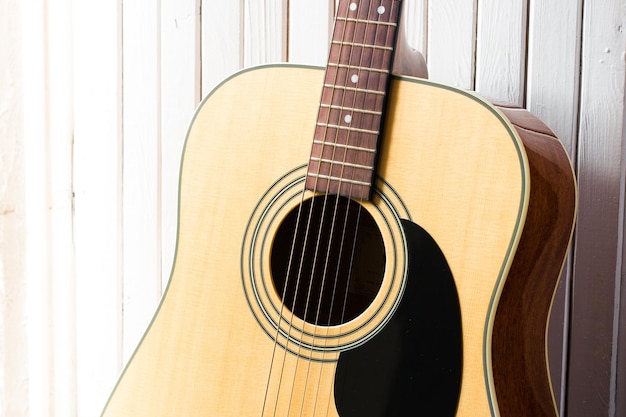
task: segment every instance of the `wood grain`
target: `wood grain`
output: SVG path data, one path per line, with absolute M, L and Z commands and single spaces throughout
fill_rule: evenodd
M 218 82 L 215 78 L 226 76 L 225 71 L 233 71 L 239 68 L 230 66 L 231 62 L 223 57 L 221 47 L 236 45 L 237 38 L 231 37 L 231 45 L 221 40 L 212 40 L 210 31 L 203 32 L 202 28 L 212 24 L 220 28 L 232 21 L 233 9 L 237 2 L 232 1 L 224 4 L 220 17 L 224 20 L 218 24 L 214 23 L 212 14 L 204 14 L 201 24 L 199 10 L 200 2 L 195 0 L 162 0 L 158 16 L 158 41 L 159 71 L 156 88 L 159 106 L 156 135 L 152 137 L 152 146 L 158 148 L 158 169 L 160 220 L 160 227 L 157 234 L 162 240 L 161 255 L 161 288 L 165 288 L 170 275 L 175 248 L 176 224 L 180 158 L 189 121 L 202 97 Z M 134 119 L 139 125 L 151 123 L 152 120 Z M 227 31 L 229 36 L 233 36 L 233 31 Z M 200 36 L 201 31 L 204 35 L 204 41 Z
M 244 66 L 248 67 L 271 62 L 285 62 L 287 55 L 287 21 L 288 17 L 287 2 L 280 0 L 268 0 L 264 1 L 252 0 L 244 0 Z
M 72 2 L 63 1 L 56 4 L 53 10 L 48 11 L 47 35 L 45 37 L 49 50 L 56 52 L 48 57 L 47 65 L 50 72 L 46 88 L 47 99 L 49 103 L 57 103 L 44 114 L 49 120 L 47 138 L 48 144 L 39 151 L 48 152 L 47 174 L 44 178 L 47 190 L 49 205 L 40 207 L 48 212 L 48 232 L 53 244 L 49 252 L 50 262 L 41 266 L 49 266 L 50 291 L 47 295 L 50 301 L 50 309 L 46 310 L 44 306 L 38 306 L 44 318 L 44 332 L 50 335 L 50 349 L 52 361 L 52 386 L 56 399 L 53 403 L 54 413 L 67 415 L 77 412 L 76 398 L 78 391 L 78 384 L 76 380 L 69 380 L 68 375 L 76 374 L 77 366 L 76 362 L 77 352 L 75 341 L 77 337 L 76 324 L 76 282 L 74 250 L 73 217 L 74 211 L 72 190 L 74 149 L 73 118 L 64 109 L 72 103 L 74 78 L 70 58 L 72 54 L 71 41 L 71 14 Z M 32 259 L 27 262 L 27 270 L 32 262 L 39 263 L 39 259 Z M 39 400 L 31 397 L 30 401 L 34 406 Z M 55 333 L 47 333 L 50 326 L 55 328 Z M 38 234 L 26 234 L 39 240 Z M 16 415 L 15 410 L 7 415 Z M 13 359 L 22 362 L 24 359 Z M 44 395 L 50 395 L 46 390 Z
M 12 86 L 22 85 L 25 99 L 0 94 L 10 102 L 0 112 L 2 120 L 26 134 L 6 137 L 35 144 L 45 136 L 38 130 L 47 122 L 59 133 L 66 122 L 74 137 L 70 156 L 56 139 L 51 149 L 25 147 L 24 187 L 8 192 L 40 198 L 41 206 L 26 204 L 23 236 L 36 236 L 15 256 L 1 262 L 25 264 L 36 278 L 25 285 L 34 302 L 24 306 L 29 322 L 17 316 L 4 316 L 16 326 L 28 326 L 31 352 L 14 345 L 17 334 L 8 339 L 12 349 L 20 349 L 19 364 L 30 369 L 20 386 L 30 399 L 19 400 L 19 410 L 10 416 L 45 410 L 53 402 L 60 416 L 73 406 L 87 416 L 105 400 L 121 366 L 122 329 L 120 316 L 137 310 L 124 303 L 120 289 L 124 279 L 146 282 L 144 276 L 122 276 L 121 258 L 142 258 L 142 248 L 135 245 L 120 246 L 118 234 L 125 203 L 114 190 L 121 190 L 117 159 L 123 125 L 119 121 L 122 88 L 134 89 L 129 77 L 122 86 L 118 81 L 125 48 L 119 15 L 112 17 L 108 6 L 94 13 L 78 4 L 37 2 L 16 6 L 14 0 L 7 0 L 0 7 L 9 23 L 3 27 L 14 35 L 0 39 L 0 49 L 9 55 L 0 66 L 17 68 L 18 78 L 4 78 Z M 556 0 L 552 2 L 528 2 L 527 45 L 526 106 L 550 125 L 573 155 L 581 181 L 581 207 L 576 256 L 571 265 L 574 296 L 565 287 L 562 296 L 565 317 L 555 317 L 553 336 L 572 325 L 573 335 L 551 342 L 559 345 L 551 366 L 564 375 L 562 415 L 622 415 L 624 407 L 624 347 L 624 292 L 621 242 L 623 163 L 622 152 L 624 92 L 624 1 L 597 2 L 583 6 L 582 1 Z M 175 245 L 178 178 L 182 145 L 188 122 L 200 97 L 209 93 L 222 77 L 242 67 L 246 49 L 263 48 L 264 42 L 283 42 L 307 56 L 309 51 L 296 45 L 315 44 L 324 12 L 319 4 L 297 7 L 297 0 L 288 0 L 290 21 L 283 41 L 272 38 L 244 43 L 246 16 L 261 23 L 267 15 L 244 7 L 244 0 L 225 1 L 216 15 L 211 2 L 162 0 L 160 38 L 146 37 L 143 47 L 152 50 L 161 48 L 162 73 L 155 87 L 162 99 L 162 124 L 157 128 L 164 144 L 159 175 L 163 193 L 163 220 L 152 234 L 163 234 L 163 287 L 168 279 Z M 491 32 L 476 30 L 476 1 L 407 0 L 411 43 L 429 56 L 432 79 L 469 89 L 457 80 L 475 72 L 474 54 L 465 51 Z M 49 208 L 44 201 L 52 200 L 51 234 L 40 220 Z M 138 111 L 126 125 L 152 123 Z M 39 176 L 47 160 L 60 176 Z M 492 53 L 515 54 L 518 46 L 511 43 Z M 48 300 L 54 299 L 55 325 L 49 326 Z M 52 282 L 60 291 L 43 293 L 41 282 Z M 496 97 L 508 97 L 507 85 L 499 85 Z M 6 296 L 19 300 L 15 287 L 7 286 Z M 49 191 L 36 197 L 32 190 L 50 185 Z M 57 353 L 51 355 L 46 340 L 54 339 Z M 195 58 L 199 40 L 204 50 L 202 60 Z M 201 30 L 191 20 L 193 13 L 203 21 Z M 14 109 L 23 109 L 25 118 L 11 116 Z M 58 379 L 46 377 L 50 368 L 59 372 Z M 621 285 L 622 296 L 609 304 Z M 309 19 L 308 12 L 315 6 L 317 17 Z M 17 389 L 11 376 L 4 385 Z M 48 260 L 53 252 L 56 265 L 50 267 Z M 60 178 L 70 171 L 70 184 Z M 334 13 L 334 4 L 329 4 L 328 18 Z M 75 347 L 75 354 L 58 346 Z M 1 278 L 5 285 L 14 275 Z M 201 5 L 198 11 L 187 5 Z M 575 312 L 568 323 L 572 305 Z
M 400 32 L 400 36 L 406 35 L 407 45 L 421 53 L 425 57 L 428 53 L 428 0 L 414 0 L 412 1 L 404 1 L 404 8 L 402 13 L 401 22 L 405 29 Z
M 323 71 L 285 67 L 272 67 L 241 73 L 217 90 L 203 105 L 195 119 L 187 142 L 181 181 L 181 205 L 177 254 L 173 275 L 159 311 L 110 400 L 104 416 L 184 414 L 200 413 L 218 416 L 256 414 L 263 402 L 273 343 L 258 326 L 242 294 L 239 261 L 242 248 L 241 234 L 263 191 L 288 171 L 308 160 L 311 137 L 301 126 L 314 125 Z M 490 377 L 485 329 L 491 329 L 495 307 L 493 300 L 508 270 L 521 228 L 520 218 L 526 210 L 527 163 L 511 127 L 486 103 L 469 94 L 417 80 L 402 79 L 393 82 L 387 127 L 379 174 L 392 185 L 415 222 L 428 230 L 442 247 L 457 282 L 463 316 L 464 342 L 464 378 L 458 416 L 490 415 L 492 387 Z M 306 379 L 295 379 L 295 385 L 282 388 L 306 393 Z M 320 368 L 324 386 L 332 386 L 330 369 Z M 296 369 L 309 366 L 300 359 L 288 366 Z M 269 138 L 280 147 L 267 147 L 261 138 Z M 259 113 L 256 102 L 266 103 Z M 211 139 L 228 136 L 229 141 Z M 247 174 L 255 171 L 254 182 Z M 240 401 L 244 391 L 248 401 Z M 423 97 L 416 105 L 414 97 Z M 267 158 L 258 158 L 268 151 Z
M 547 342 L 547 329 L 554 293 L 566 255 L 575 219 L 577 199 L 576 183 L 570 161 L 561 143 L 545 125 L 524 109 L 501 109 L 514 124 L 528 155 L 530 171 L 530 202 L 523 232 L 515 258 L 503 289 L 495 319 L 493 341 L 493 367 L 495 386 L 501 416 L 558 416 L 552 389 L 548 365 Z
M 425 45 L 418 42 L 411 43 L 420 29 L 424 30 L 425 22 L 425 6 L 423 2 L 419 1 L 408 2 L 404 1 L 400 19 L 400 26 L 398 29 L 393 64 L 392 73 L 396 75 L 402 75 L 420 78 L 428 78 L 428 69 L 425 58 L 426 50 Z M 408 22 L 412 22 L 411 26 Z
M 310 160 L 308 166 L 306 189 L 368 200 L 371 196 L 378 151 L 388 84 L 393 62 L 393 54 L 400 17 L 400 2 L 384 2 L 385 13 L 378 13 L 374 3 L 361 1 L 359 9 L 351 10 L 347 1 L 340 4 L 332 39 Z
M 513 2 L 504 2 L 496 0 L 478 1 L 477 26 L 476 62 L 476 74 L 474 90 L 487 97 L 522 107 L 524 103 L 527 40 L 526 36 L 528 0 Z
M 625 393 L 617 385 L 617 353 L 620 348 L 618 334 L 623 332 L 624 327 L 616 313 L 625 303 L 618 297 L 624 284 L 620 246 L 623 238 L 620 234 L 624 219 L 624 132 L 626 65 L 625 57 L 626 33 L 626 11 L 622 0 L 610 0 L 601 8 L 594 7 L 588 3 L 584 3 L 580 119 L 577 166 L 581 195 L 574 266 L 575 274 L 572 290 L 572 304 L 567 411 L 569 416 L 609 415 L 626 411 L 616 409 L 618 402 L 623 407 Z
M 27 381 L 29 372 L 28 362 L 24 360 L 24 352 L 28 351 L 28 341 L 26 321 L 27 313 L 25 308 L 27 295 L 26 274 L 26 264 L 23 260 L 26 247 L 26 239 L 24 235 L 25 213 L 24 179 L 25 167 L 24 155 L 25 143 L 15 139 L 26 132 L 19 122 L 24 118 L 23 104 L 25 100 L 39 99 L 31 95 L 37 88 L 29 89 L 22 85 L 22 75 L 18 63 L 14 58 L 18 53 L 20 44 L 15 16 L 19 13 L 19 4 L 15 2 L 5 2 L 0 8 L 0 37 L 7 45 L 0 48 L 0 61 L 4 63 L 0 80 L 0 108 L 5 109 L 5 115 L 0 118 L 0 158 L 2 165 L 0 172 L 0 274 L 3 290 L 0 296 L 0 338 L 12 341 L 3 347 L 3 353 L 0 361 L 0 383 L 6 387 L 0 394 L 0 414 L 24 417 L 21 406 L 27 403 L 32 392 L 26 384 L 11 384 L 7 381 Z M 37 51 L 33 47 L 29 53 Z M 24 92 L 28 92 L 29 96 L 25 96 Z M 31 5 L 32 11 L 37 10 Z M 64 243 L 61 248 L 66 249 Z
M 122 102 L 121 9 L 119 4 L 87 5 L 83 3 L 72 3 L 73 27 L 73 115 L 74 119 L 73 140 L 74 243 L 76 260 L 76 327 L 78 414 L 94 415 L 101 407 L 102 399 L 122 365 L 122 267 L 123 263 L 122 224 L 123 203 L 122 198 Z M 100 111 L 94 112 L 92 107 L 96 96 Z M 98 237 L 98 245 L 94 244 L 94 236 Z
M 334 14 L 334 0 L 320 0 L 316 1 L 304 0 L 293 0 L 289 2 L 289 17 L 288 21 L 289 27 L 288 61 L 297 64 L 309 64 L 323 66 L 326 64 L 328 56 L 328 49 L 332 33 Z
M 580 72 L 574 69 L 579 68 L 581 56 L 580 49 L 582 25 L 582 1 L 531 2 L 529 20 L 528 57 L 526 106 L 529 111 L 549 125 L 563 143 L 572 159 L 576 152 L 576 136 L 578 127 L 579 99 L 580 94 L 579 83 Z M 554 24 L 554 16 L 562 16 L 557 30 Z
M 200 40 L 202 52 L 202 97 L 206 96 L 217 85 L 226 77 L 242 68 L 244 64 L 244 0 L 232 0 L 219 5 L 220 13 L 214 13 L 215 3 L 209 0 L 202 0 L 201 31 L 202 36 Z M 182 3 L 178 0 L 170 0 L 172 9 L 177 4 Z M 180 24 L 190 24 L 183 20 L 183 22 L 176 22 L 175 28 L 178 29 Z M 185 41 L 189 42 L 192 38 L 187 35 Z M 195 68 L 195 65 L 188 65 L 187 68 Z M 184 45 L 180 44 L 176 46 L 180 49 Z M 170 24 L 174 23 L 171 18 Z M 196 0 L 191 0 L 192 4 Z
M 162 253 L 160 230 L 157 226 L 161 221 L 161 195 L 159 177 L 161 147 L 154 145 L 155 138 L 159 138 L 161 104 L 158 91 L 153 88 L 159 83 L 160 69 L 160 51 L 156 48 L 144 48 L 144 41 L 149 38 L 155 46 L 160 32 L 157 5 L 149 7 L 131 3 L 123 3 L 124 42 L 127 53 L 123 62 L 124 79 L 127 83 L 123 95 L 123 127 L 125 138 L 123 145 L 123 195 L 124 207 L 123 246 L 137 247 L 138 257 L 123 257 L 123 275 L 127 277 L 138 277 L 142 278 L 124 280 L 123 287 L 125 310 L 123 327 L 124 351 L 124 363 L 129 359 L 151 318 L 154 308 L 162 293 L 161 277 Z M 141 119 L 145 123 L 135 123 Z
M 428 46 L 428 64 L 432 81 L 443 82 L 461 88 L 475 90 L 476 45 L 477 27 L 477 0 L 442 0 L 428 2 L 429 15 Z M 455 57 L 451 61 L 450 57 Z
M 9 262 L 2 256 L 2 263 L 7 266 L 20 262 L 25 269 L 21 278 L 25 282 L 17 284 L 21 291 L 14 291 L 16 283 L 7 282 L 7 277 L 2 276 L 2 284 L 6 286 L 6 297 L 14 297 L 14 306 L 23 312 L 15 317 L 20 323 L 9 323 L 7 316 L 9 304 L 4 302 L 3 320 L 6 326 L 17 326 L 12 344 L 26 352 L 33 343 L 47 350 L 51 344 L 50 335 L 46 331 L 49 325 L 50 294 L 46 290 L 28 294 L 29 301 L 38 307 L 28 310 L 25 297 L 30 288 L 48 288 L 50 277 L 49 269 L 50 259 L 46 239 L 33 239 L 32 236 L 46 236 L 49 225 L 45 211 L 49 189 L 46 179 L 46 110 L 41 92 L 46 87 L 44 71 L 44 53 L 46 46 L 40 41 L 47 36 L 44 24 L 46 18 L 42 4 L 32 4 L 30 20 L 17 29 L 12 38 L 20 39 L 24 49 L 21 53 L 23 60 L 32 64 L 21 70 L 21 83 L 22 92 L 19 100 L 12 103 L 3 102 L 12 94 L 10 89 L 4 90 L 2 104 L 8 110 L 24 112 L 16 120 L 29 118 L 30 122 L 14 126 L 21 132 L 4 138 L 20 143 L 17 138 L 22 137 L 23 154 L 23 188 L 18 191 L 23 200 L 23 242 L 14 241 L 16 251 L 21 245 L 26 250 L 14 262 Z M 31 408 L 33 413 L 47 413 L 51 408 L 45 381 L 53 379 L 51 358 L 41 355 L 29 356 L 5 368 L 4 378 L 11 378 L 13 372 L 20 373 L 21 377 L 32 383 L 22 387 L 16 386 L 17 401 L 21 399 L 23 403 L 14 405 L 7 401 L 6 406 L 26 408 L 24 404 L 30 404 L 30 399 L 36 399 Z M 7 60 L 3 70 L 6 83 L 11 81 L 9 65 L 19 67 L 20 61 Z M 10 5 L 6 3 L 8 12 L 23 12 L 23 4 Z M 7 175 L 13 170 L 11 158 L 4 155 Z M 4 153 L 12 148 L 3 144 Z M 14 198 L 4 197 L 8 205 Z M 3 239 L 10 236 L 7 229 Z M 8 192 L 13 188 L 5 183 Z M 10 219 L 7 212 L 3 218 Z M 3 30 L 12 28 L 8 24 Z M 16 273 L 13 279 L 20 279 Z M 25 33 L 20 37 L 20 30 Z M 4 117 L 3 124 L 8 119 Z

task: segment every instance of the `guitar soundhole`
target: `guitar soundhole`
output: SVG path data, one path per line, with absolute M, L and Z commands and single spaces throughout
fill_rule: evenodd
M 289 213 L 278 228 L 272 247 L 270 264 L 274 286 L 284 305 L 300 318 L 312 324 L 323 326 L 331 326 L 345 323 L 357 317 L 369 307 L 380 290 L 385 268 L 385 252 L 383 238 L 372 216 L 358 203 L 345 197 L 333 196 L 317 196 L 304 202 Z

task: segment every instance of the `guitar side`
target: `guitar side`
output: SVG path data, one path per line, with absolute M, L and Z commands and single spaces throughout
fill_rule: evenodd
M 178 241 L 171 279 L 155 316 L 108 401 L 102 416 L 259 416 L 273 388 L 268 383 L 276 342 L 262 329 L 242 286 L 242 253 L 248 243 L 243 237 L 266 191 L 308 160 L 312 133 L 317 114 L 323 70 L 290 66 L 273 66 L 244 71 L 226 81 L 203 102 L 190 126 L 181 168 Z M 456 283 L 461 306 L 463 333 L 463 377 L 457 416 L 498 415 L 498 367 L 494 373 L 490 343 L 494 329 L 498 330 L 498 312 L 506 310 L 500 296 L 507 293 L 509 270 L 524 275 L 514 260 L 520 241 L 532 243 L 526 214 L 535 213 L 531 199 L 534 176 L 531 162 L 545 159 L 541 149 L 528 159 L 526 144 L 503 113 L 475 96 L 422 80 L 396 77 L 392 83 L 378 174 L 400 200 L 404 216 L 427 230 L 442 249 Z M 277 405 L 284 415 L 334 416 L 339 417 L 334 405 L 333 389 L 337 357 L 331 354 L 322 361 L 310 361 L 287 354 L 279 365 L 297 381 L 291 388 L 302 401 L 292 413 L 286 400 Z M 557 257 L 564 254 L 571 228 L 553 246 Z M 548 282 L 543 293 L 535 295 L 549 308 L 554 282 Z M 381 202 L 376 199 L 362 205 L 374 213 Z M 391 232 L 383 231 L 385 242 L 396 239 Z M 308 385 L 316 385 L 316 396 L 306 390 Z M 546 386 L 538 388 L 545 398 Z M 534 384 L 533 377 L 521 384 Z M 561 214 L 573 216 L 566 208 Z M 502 411 L 503 416 L 518 415 Z M 538 221 L 542 216 L 529 217 Z
M 495 386 L 501 416 L 514 416 L 519 415 L 553 417 L 558 415 L 553 394 L 548 362 L 547 331 L 554 293 L 560 277 L 573 231 L 577 209 L 577 184 L 570 160 L 562 144 L 549 128 L 525 109 L 500 107 L 501 111 L 507 116 L 522 139 L 529 162 L 531 178 L 531 197 L 526 221 L 519 246 L 500 299 L 494 323 L 492 351 Z

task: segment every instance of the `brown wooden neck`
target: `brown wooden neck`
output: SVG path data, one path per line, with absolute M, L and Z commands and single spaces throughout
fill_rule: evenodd
M 337 13 L 318 117 L 307 175 L 306 188 L 310 190 L 368 200 L 371 196 L 389 78 L 391 71 L 401 6 L 401 0 L 341 0 Z

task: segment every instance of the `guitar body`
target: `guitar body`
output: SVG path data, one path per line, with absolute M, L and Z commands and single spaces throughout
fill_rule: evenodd
M 368 217 L 377 238 L 359 240 L 367 249 L 370 241 L 383 248 L 381 279 L 377 284 L 360 283 L 370 299 L 353 317 L 328 325 L 292 314 L 272 276 L 276 264 L 290 265 L 293 251 L 276 243 L 289 216 L 318 193 L 303 188 L 324 75 L 321 69 L 282 65 L 243 71 L 224 82 L 201 104 L 189 130 L 181 169 L 178 243 L 171 279 L 155 316 L 102 413 L 106 417 L 210 416 L 215 417 L 301 416 L 374 417 L 402 415 L 507 416 L 557 416 L 546 365 L 545 332 L 551 301 L 570 237 L 575 211 L 575 184 L 570 164 L 560 143 L 547 132 L 518 121 L 514 110 L 499 110 L 474 95 L 419 79 L 400 77 L 392 78 L 374 193 L 370 201 L 350 202 Z

